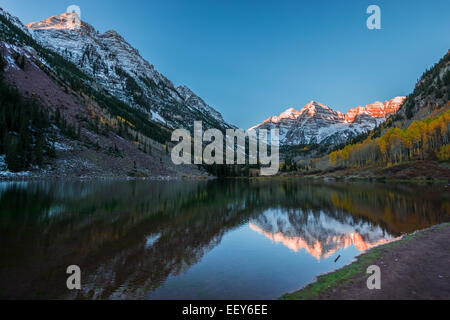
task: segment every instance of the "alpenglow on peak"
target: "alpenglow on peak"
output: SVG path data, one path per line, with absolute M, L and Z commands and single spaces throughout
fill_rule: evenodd
M 276 128 L 280 130 L 280 141 L 282 145 L 313 144 L 340 144 L 355 136 L 373 129 L 399 110 L 399 109 L 407 97 L 397 97 L 393 99 L 385 102 L 376 102 L 363 107 L 352 108 L 346 114 L 336 111 L 325 105 L 315 101 L 312 101 L 299 110 L 293 108 L 289 108 L 278 116 L 272 116 L 251 129 L 274 129 Z
M 190 129 L 195 121 L 204 121 L 205 127 L 228 128 L 234 127 L 223 120 L 221 114 L 199 97 L 190 89 L 184 86 L 178 88 L 168 79 L 156 70 L 152 64 L 142 57 L 138 50 L 131 45 L 119 34 L 112 29 L 100 34 L 94 27 L 81 20 L 81 28 L 76 28 L 77 18 L 76 13 L 63 13 L 38 22 L 29 23 L 27 26 L 29 30 L 33 30 L 33 36 L 39 44 L 57 53 L 71 62 L 95 81 L 95 88 L 99 86 L 113 96 L 145 113 L 149 118 L 170 128 L 183 128 Z

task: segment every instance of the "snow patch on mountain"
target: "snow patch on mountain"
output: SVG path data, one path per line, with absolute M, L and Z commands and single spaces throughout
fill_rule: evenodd
M 29 35 L 31 35 L 32 31 L 29 31 L 22 23 L 18 18 L 12 15 L 6 11 L 1 8 L 0 9 L 0 15 L 4 16 L 7 20 L 8 20 L 15 26 L 21 30 L 25 33 Z M 2 27 L 4 27 L 3 25 Z

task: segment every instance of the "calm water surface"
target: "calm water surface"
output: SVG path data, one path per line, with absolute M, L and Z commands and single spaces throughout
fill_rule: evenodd
M 331 271 L 351 262 L 356 255 L 372 247 L 392 241 L 403 234 L 450 220 L 450 195 L 442 185 L 424 186 L 362 183 L 324 183 L 289 180 L 251 181 L 233 181 L 185 182 L 117 181 L 0 183 L 0 298 L 71 299 L 275 299 L 287 292 L 294 291 L 312 281 L 318 274 Z M 77 264 L 82 269 L 82 290 L 75 293 L 66 289 L 66 267 Z

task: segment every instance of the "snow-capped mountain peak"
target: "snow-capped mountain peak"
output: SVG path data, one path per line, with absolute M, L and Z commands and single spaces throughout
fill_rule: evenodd
M 278 116 L 278 117 L 276 116 L 271 118 L 271 121 L 276 122 L 278 122 L 284 119 L 297 119 L 301 114 L 301 112 L 296 110 L 295 108 L 289 108 Z
M 350 138 L 367 131 L 373 129 L 378 125 L 383 122 L 391 115 L 397 112 L 406 98 L 404 97 L 397 97 L 384 103 L 378 102 L 362 107 L 353 108 L 346 114 L 336 111 L 325 105 L 315 101 L 312 101 L 307 104 L 299 111 L 294 108 L 288 109 L 278 116 L 271 117 L 251 129 L 271 129 L 276 128 L 280 130 L 281 140 L 281 144 L 288 145 L 320 143 L 323 144 L 338 144 L 346 141 Z
M 308 110 L 319 108 L 326 109 L 330 109 L 329 107 L 316 101 L 312 100 L 312 101 L 305 105 L 303 109 L 310 109 Z
M 27 28 L 32 29 L 47 30 L 51 29 L 58 30 L 74 30 L 80 27 L 78 14 L 74 13 L 65 13 L 55 16 L 54 16 L 39 22 L 34 22 L 27 24 Z
M 56 52 L 73 63 L 93 79 L 102 88 L 106 90 L 109 94 L 142 111 L 155 121 L 161 122 L 172 128 L 191 128 L 195 120 L 204 121 L 208 125 L 220 128 L 233 127 L 224 121 L 221 114 L 207 104 L 186 87 L 176 88 L 171 81 L 155 70 L 154 66 L 141 56 L 138 50 L 132 46 L 120 35 L 115 31 L 111 30 L 101 33 L 84 21 L 81 21 L 80 28 L 77 28 L 77 17 L 75 13 L 65 13 L 37 22 L 27 24 L 28 29 L 33 31 L 34 37 L 41 45 Z
M 359 106 L 355 108 L 349 110 L 346 115 L 346 122 L 351 123 L 355 122 L 356 116 L 367 115 L 373 118 L 386 118 L 390 115 L 396 113 L 407 97 L 395 97 L 393 100 L 387 101 L 383 103 L 378 101 L 368 105 L 364 107 Z

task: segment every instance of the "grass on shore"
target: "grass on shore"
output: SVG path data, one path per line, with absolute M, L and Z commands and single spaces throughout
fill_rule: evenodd
M 342 287 L 353 281 L 368 277 L 366 271 L 369 266 L 374 264 L 380 257 L 383 251 L 391 249 L 407 241 L 410 241 L 424 235 L 429 230 L 433 228 L 439 228 L 450 227 L 450 223 L 446 223 L 407 235 L 406 235 L 400 240 L 376 247 L 370 250 L 366 253 L 358 257 L 356 261 L 353 263 L 333 272 L 319 276 L 315 282 L 296 292 L 286 294 L 279 298 L 281 300 L 310 300 L 317 299 L 321 293 Z

